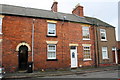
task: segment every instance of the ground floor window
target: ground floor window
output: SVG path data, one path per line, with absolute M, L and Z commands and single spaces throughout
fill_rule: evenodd
M 90 46 L 83 46 L 84 59 L 85 60 L 91 60 L 91 55 Z
M 47 55 L 47 59 L 56 59 L 56 45 L 54 44 L 48 44 L 47 48 L 48 46 L 47 50 L 48 49 Z
M 108 54 L 107 47 L 102 47 L 102 58 L 104 59 L 108 59 Z

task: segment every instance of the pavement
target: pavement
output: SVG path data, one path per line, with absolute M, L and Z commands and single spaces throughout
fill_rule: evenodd
M 6 73 L 3 79 L 15 79 L 30 78 L 38 77 L 53 76 L 58 76 L 67 75 L 78 74 L 82 74 L 94 72 L 107 71 L 114 70 L 118 70 L 118 66 L 111 66 L 107 67 L 103 67 L 93 68 L 95 67 L 89 68 L 79 68 L 75 69 L 63 70 L 49 71 L 35 71 L 32 73 L 20 72 L 10 73 Z

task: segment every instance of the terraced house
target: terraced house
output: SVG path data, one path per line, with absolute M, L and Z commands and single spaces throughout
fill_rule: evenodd
M 117 55 L 118 56 L 117 52 L 117 48 L 116 48 L 117 46 L 115 32 L 115 27 L 111 25 L 110 25 L 107 23 L 100 20 L 96 18 L 86 17 L 87 21 L 91 22 L 93 24 L 95 37 L 94 36 L 95 40 L 95 51 L 96 55 L 95 53 L 96 57 L 94 58 L 96 58 L 95 62 L 97 66 L 108 66 L 116 64 L 118 64 L 118 59 Z
M 104 26 L 104 28 L 100 27 L 101 37 L 99 36 L 100 40 L 102 40 L 106 36 L 108 37 L 107 38 L 105 42 L 108 42 L 105 44 L 108 44 L 109 40 L 107 32 L 105 35 L 103 34 L 109 30 L 114 32 L 110 34 L 113 36 L 113 43 L 115 39 L 114 27 L 104 22 L 100 21 L 93 23 L 91 21 L 95 20 L 95 21 L 99 19 L 96 19 L 84 16 L 83 6 L 77 5 L 73 11 L 72 10 L 72 14 L 62 13 L 58 12 L 57 10 L 57 6 L 58 2 L 54 2 L 52 6 L 50 11 L 48 10 L 36 9 L 10 5 L 1 4 L 0 7 L 2 9 L 0 12 L 1 16 L 0 17 L 1 25 L 0 25 L 2 40 L 2 64 L 5 68 L 6 71 L 13 72 L 21 70 L 26 70 L 28 62 L 33 62 L 33 69 L 36 70 L 55 69 L 59 69 L 64 68 L 62 69 L 71 68 L 75 68 L 89 66 L 93 66 L 101 64 L 113 64 L 112 47 L 115 47 L 115 44 L 107 45 L 102 45 L 100 46 L 103 52 L 100 51 L 98 56 L 98 52 L 96 51 L 98 47 L 96 47 L 96 46 L 101 43 L 96 41 L 98 41 L 97 37 L 97 33 L 99 33 L 98 35 L 100 35 L 98 26 L 102 24 L 108 25 L 109 27 Z M 106 52 L 110 50 L 107 50 L 106 46 L 113 46 L 109 48 L 111 48 L 111 52 Z M 97 27 L 98 31 L 96 34 L 95 28 Z M 100 23 L 99 25 L 97 24 Z

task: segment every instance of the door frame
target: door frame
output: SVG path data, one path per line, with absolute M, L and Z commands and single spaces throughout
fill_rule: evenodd
M 16 46 L 16 51 L 18 54 L 17 56 L 18 58 L 17 62 L 18 60 L 18 67 L 17 65 L 19 71 L 19 49 L 21 46 L 26 46 L 28 49 L 28 54 L 31 50 L 31 47 L 30 46 L 27 42 L 23 41 Z M 29 59 L 29 56 L 28 57 Z
M 112 61 L 117 64 L 118 64 L 118 58 L 119 60 L 118 55 L 118 53 L 116 47 L 113 47 L 112 50 L 113 59 L 115 59 Z M 114 54 L 113 52 L 114 50 Z M 115 61 L 116 62 L 114 62 L 114 61 Z
M 77 46 L 71 46 L 70 49 L 70 56 L 71 68 L 77 68 L 78 66 L 78 55 L 77 50 Z M 72 56 L 71 51 L 74 50 L 75 50 L 76 54 L 75 52 L 76 60 L 76 66 L 73 66 L 72 63 Z M 72 47 L 75 47 L 75 49 L 72 49 Z
M 19 47 L 18 56 L 18 70 L 26 70 L 27 69 L 28 58 L 28 47 L 24 45 L 23 45 Z M 25 52 L 26 53 L 21 56 L 24 56 L 20 58 L 20 56 L 22 53 L 23 52 L 19 52 L 23 49 L 20 50 L 21 47 L 24 47 L 22 48 L 26 47 Z M 27 58 L 26 60 L 23 60 L 24 64 L 25 62 L 23 69 L 21 66 L 22 64 L 21 63 L 23 62 L 21 61 L 24 57 Z M 24 49 L 23 50 L 24 52 Z

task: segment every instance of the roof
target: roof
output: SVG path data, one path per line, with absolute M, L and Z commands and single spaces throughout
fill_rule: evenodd
M 23 7 L 10 5 L 2 4 L 0 4 L 0 10 L 1 8 L 0 13 L 0 14 L 7 15 L 16 15 L 30 17 L 45 18 L 49 19 L 62 20 L 76 22 L 88 24 L 90 24 L 90 22 L 89 22 L 83 17 L 77 16 L 73 14 L 69 14 L 57 12 L 55 12 L 48 10 L 37 9 L 33 8 Z
M 23 16 L 30 17 L 41 18 L 50 19 L 57 20 L 61 20 L 75 22 L 87 24 L 89 24 L 94 25 L 92 24 L 99 26 L 97 25 L 102 26 L 109 27 L 113 27 L 113 26 L 96 18 L 90 17 L 88 17 L 84 16 L 86 17 L 82 17 L 72 14 L 57 12 L 55 12 L 48 10 L 37 9 L 33 8 L 23 7 L 10 5 L 2 4 L 0 4 L 0 14 L 7 15 L 12 15 Z
M 86 20 L 93 24 L 93 25 L 100 26 L 109 27 L 113 27 L 113 26 L 103 21 L 101 21 L 101 20 L 96 18 L 90 17 L 85 16 Z

